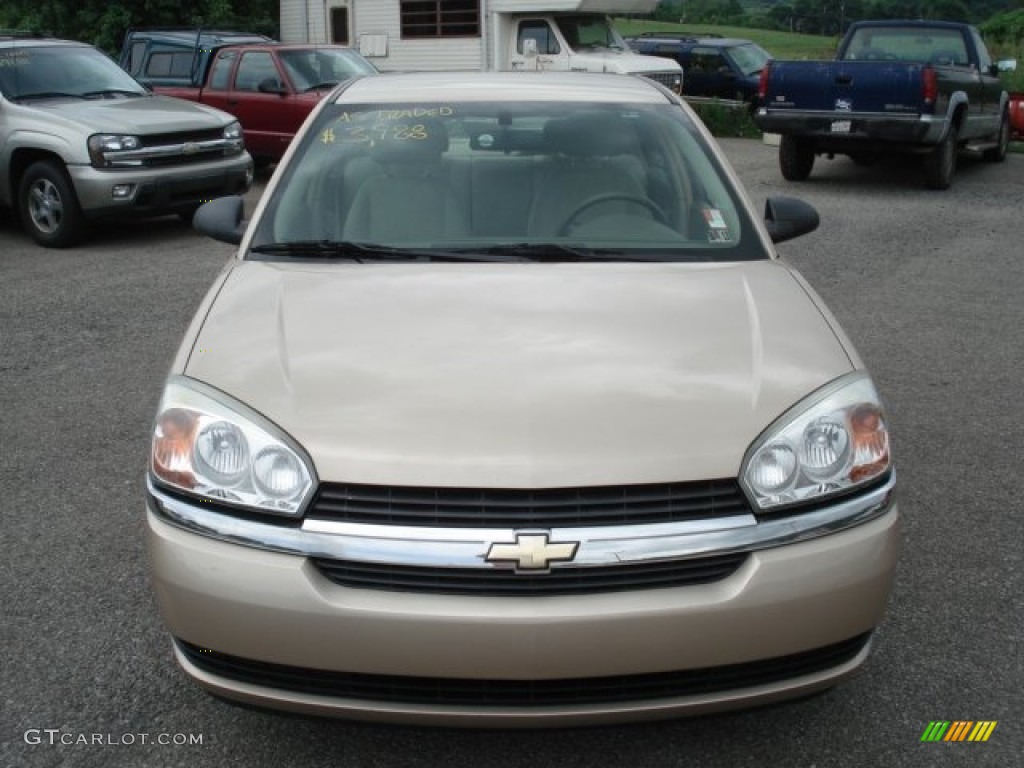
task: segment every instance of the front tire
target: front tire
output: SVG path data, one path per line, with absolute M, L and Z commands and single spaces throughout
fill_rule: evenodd
M 40 246 L 52 248 L 64 248 L 76 244 L 85 236 L 87 228 L 75 191 L 64 168 L 54 161 L 44 160 L 30 164 L 19 183 L 18 209 L 23 228 Z
M 783 135 L 780 142 L 779 155 L 780 170 L 784 178 L 789 181 L 803 181 L 808 178 L 814 165 L 815 157 L 812 144 L 807 140 L 787 135 Z
M 1009 149 L 1011 129 L 1009 111 L 1003 111 L 999 132 L 997 138 L 997 146 L 983 152 L 983 158 L 988 161 L 993 162 L 1001 162 L 1005 161 Z
M 952 125 L 941 143 L 924 158 L 926 186 L 931 189 L 940 190 L 945 190 L 950 187 L 956 166 L 958 147 L 958 131 L 956 126 Z

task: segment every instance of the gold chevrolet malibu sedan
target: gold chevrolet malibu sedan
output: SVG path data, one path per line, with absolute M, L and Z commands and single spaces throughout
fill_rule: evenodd
M 476 726 L 567 725 L 678 716 L 765 703 L 825 690 L 863 665 L 892 587 L 899 533 L 888 425 L 876 388 L 853 347 L 813 289 L 777 255 L 774 244 L 816 228 L 815 209 L 793 198 L 769 198 L 761 217 L 705 127 L 676 95 L 642 77 L 572 73 L 415 74 L 367 76 L 339 86 L 306 121 L 247 222 L 240 197 L 210 201 L 195 217 L 198 230 L 239 247 L 198 310 L 175 359 L 156 415 L 147 483 L 148 545 L 156 594 L 179 663 L 189 676 L 217 696 L 253 705 L 349 718 Z

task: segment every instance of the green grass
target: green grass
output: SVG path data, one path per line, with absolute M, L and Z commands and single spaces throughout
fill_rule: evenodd
M 636 36 L 646 32 L 667 32 L 678 34 L 712 33 L 727 37 L 733 37 L 752 40 L 778 59 L 828 59 L 833 57 L 839 42 L 838 38 L 748 28 L 708 25 L 675 24 L 664 22 L 619 18 L 614 20 L 614 26 L 625 37 Z

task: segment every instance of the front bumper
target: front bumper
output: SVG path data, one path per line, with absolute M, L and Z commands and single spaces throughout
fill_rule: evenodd
M 899 517 L 890 482 L 868 494 L 856 524 L 800 534 L 795 526 L 773 546 L 761 547 L 748 539 L 743 564 L 724 579 L 692 586 L 567 596 L 511 597 L 430 594 L 352 588 L 331 582 L 315 564 L 314 557 L 380 557 L 379 531 L 370 531 L 361 551 L 357 532 L 305 532 L 292 540 L 321 544 L 305 554 L 245 542 L 246 520 L 233 530 L 219 530 L 215 520 L 206 531 L 167 514 L 168 500 L 151 488 L 148 516 L 148 541 L 156 593 L 180 663 L 189 675 L 217 695 L 258 705 L 352 718 L 482 726 L 577 724 L 673 716 L 762 703 L 827 688 L 852 673 L 867 657 L 866 637 L 881 621 L 893 580 L 899 535 Z M 666 547 L 694 555 L 735 550 L 736 530 L 680 532 Z M 545 695 L 553 686 L 601 687 L 611 682 L 642 693 L 571 697 Z M 518 681 L 536 692 L 525 696 L 450 697 L 442 693 L 460 685 L 499 691 Z M 699 685 L 628 688 L 637 676 L 664 676 L 672 680 L 700 678 Z M 801 655 L 822 656 L 823 662 L 764 677 L 760 671 Z M 443 537 L 433 536 L 427 549 L 446 549 Z M 426 686 L 443 692 L 425 699 L 419 692 Z M 831 658 L 828 650 L 839 645 L 849 650 Z
M 140 215 L 152 215 L 187 209 L 217 197 L 245 193 L 251 186 L 254 176 L 254 165 L 250 155 L 244 150 L 241 154 L 228 158 L 188 165 L 172 165 L 161 167 L 101 169 L 86 165 L 73 165 L 68 168 L 83 214 L 93 219 L 111 216 Z M 128 185 L 127 194 L 115 196 L 115 187 Z

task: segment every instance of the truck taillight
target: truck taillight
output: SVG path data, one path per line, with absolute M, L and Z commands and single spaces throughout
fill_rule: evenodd
M 935 68 L 928 66 L 922 70 L 922 94 L 923 100 L 926 105 L 934 105 L 938 97 L 938 83 Z
M 759 101 L 762 105 L 766 103 L 768 87 L 768 82 L 771 65 L 766 63 L 766 66 L 761 70 L 758 89 L 758 97 Z

